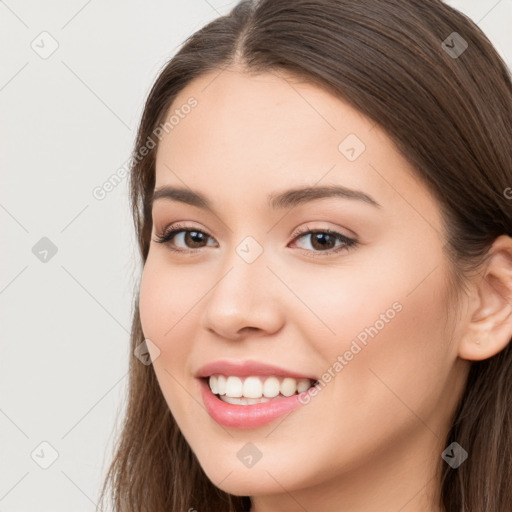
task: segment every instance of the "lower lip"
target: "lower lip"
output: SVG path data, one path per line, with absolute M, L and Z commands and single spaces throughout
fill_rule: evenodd
M 205 379 L 200 379 L 201 392 L 203 401 L 208 412 L 213 419 L 218 423 L 226 427 L 239 428 L 256 428 L 267 424 L 294 409 L 304 404 L 298 399 L 307 394 L 309 390 L 286 398 L 274 399 L 266 403 L 247 405 L 239 405 L 226 403 L 212 393 L 208 383 Z

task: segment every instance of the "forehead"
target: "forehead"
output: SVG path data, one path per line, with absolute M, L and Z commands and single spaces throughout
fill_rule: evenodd
M 198 77 L 180 92 L 167 113 L 167 121 L 173 115 L 173 128 L 164 134 L 157 150 L 156 167 L 156 188 L 167 185 L 191 187 L 223 202 L 238 203 L 243 208 L 251 198 L 259 194 L 260 206 L 272 192 L 295 186 L 337 184 L 362 190 L 376 198 L 379 203 L 391 205 L 404 194 L 421 209 L 432 209 L 433 199 L 414 174 L 411 166 L 381 129 L 372 121 L 340 99 L 321 88 L 288 75 L 269 73 L 253 75 L 234 70 L 217 70 Z M 194 108 L 184 108 L 192 99 L 196 102 Z
M 208 159 L 213 167 L 215 162 L 224 161 L 223 170 L 235 167 L 237 174 L 268 170 L 274 173 L 289 165 L 294 165 L 298 172 L 303 163 L 310 167 L 328 159 L 334 163 L 341 155 L 337 146 L 346 135 L 353 132 L 361 140 L 368 139 L 367 133 L 373 124 L 365 119 L 356 111 L 348 108 L 335 98 L 317 87 L 295 81 L 290 77 L 282 78 L 270 73 L 251 75 L 236 71 L 226 70 L 220 73 L 216 72 L 199 77 L 180 92 L 169 109 L 167 119 L 178 111 L 193 97 L 198 104 L 181 118 L 159 145 L 157 156 L 157 171 L 162 160 L 191 167 Z

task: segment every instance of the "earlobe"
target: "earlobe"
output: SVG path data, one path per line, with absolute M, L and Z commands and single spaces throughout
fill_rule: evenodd
M 496 355 L 510 343 L 512 336 L 512 238 L 502 235 L 496 239 L 489 251 L 484 270 L 474 282 L 474 294 L 468 314 L 469 319 L 464 333 L 459 342 L 459 356 L 464 359 L 471 360 L 484 360 Z

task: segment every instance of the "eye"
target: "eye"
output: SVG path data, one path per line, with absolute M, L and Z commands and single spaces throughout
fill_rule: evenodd
M 179 224 L 174 224 L 162 234 L 156 235 L 155 242 L 165 244 L 169 247 L 170 250 L 181 252 L 194 252 L 194 250 L 203 247 L 202 243 L 210 236 L 203 231 Z M 174 247 L 175 239 L 180 240 L 186 244 L 190 244 L 191 248 L 185 245 L 185 249 L 178 249 Z M 177 236 L 182 234 L 185 236 Z
M 302 249 L 315 256 L 319 256 L 325 254 L 331 254 L 346 250 L 357 245 L 357 241 L 331 229 L 316 229 L 312 230 L 307 227 L 296 231 L 293 235 L 293 242 L 310 237 L 310 245 L 313 249 Z M 191 253 L 206 246 L 209 238 L 213 240 L 206 232 L 179 224 L 174 224 L 162 234 L 156 235 L 155 242 L 159 243 L 166 244 L 170 250 L 183 253 Z M 181 242 L 186 248 L 175 248 L 176 241 Z M 340 243 L 336 248 L 336 242 Z
M 313 253 L 314 256 L 337 253 L 344 250 L 347 250 L 357 245 L 357 241 L 338 232 L 327 228 L 325 229 L 320 228 L 311 230 L 307 225 L 306 228 L 301 228 L 293 234 L 294 240 L 307 239 L 308 236 L 310 239 L 309 245 L 313 247 L 313 251 L 306 249 L 309 253 Z M 341 243 L 337 248 L 335 244 L 337 241 Z

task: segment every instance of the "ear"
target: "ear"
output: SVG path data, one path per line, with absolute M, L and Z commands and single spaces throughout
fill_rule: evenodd
M 509 343 L 512 337 L 512 238 L 503 234 L 496 239 L 488 252 L 488 257 L 483 271 L 474 282 L 473 293 L 469 301 L 468 318 L 468 323 L 459 343 L 459 356 L 464 359 L 471 360 L 482 360 L 490 358 L 505 348 Z

